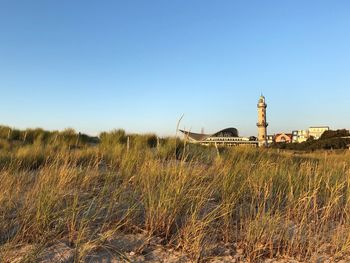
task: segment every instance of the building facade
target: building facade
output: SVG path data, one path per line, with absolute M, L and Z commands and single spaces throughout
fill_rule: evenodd
M 267 135 L 267 141 L 268 145 L 272 145 L 270 144 L 274 143 L 274 137 L 276 136 L 272 135 Z
M 301 143 L 307 141 L 307 140 L 309 137 L 309 131 L 307 130 L 296 130 L 292 132 L 292 142 L 295 143 Z
M 315 127 L 310 127 L 308 131 L 308 136 L 311 137 L 312 137 L 317 140 L 318 139 L 319 139 L 324 132 L 329 130 L 329 127 L 327 126 L 313 126 Z

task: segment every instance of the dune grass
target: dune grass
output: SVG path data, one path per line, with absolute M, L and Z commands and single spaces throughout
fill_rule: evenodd
M 156 236 L 166 245 L 182 251 L 191 257 L 192 261 L 204 261 L 216 253 L 210 249 L 223 243 L 242 250 L 245 257 L 252 262 L 271 257 L 286 256 L 309 261 L 314 255 L 326 253 L 340 258 L 350 251 L 350 154 L 344 151 L 340 154 L 316 153 L 299 155 L 247 148 L 235 148 L 223 150 L 218 154 L 217 150 L 193 145 L 175 147 L 175 142 L 162 142 L 157 146 L 147 137 L 128 147 L 123 143 L 102 143 L 98 145 L 72 149 L 66 147 L 58 148 L 48 144 L 33 144 L 14 147 L 3 147 L 0 152 L 0 262 L 6 261 L 12 249 L 29 243 L 37 248 L 27 260 L 33 263 L 40 251 L 56 240 L 66 239 L 75 250 L 75 262 L 83 261 L 90 252 L 103 246 L 108 237 L 122 233 L 146 232 L 150 237 Z

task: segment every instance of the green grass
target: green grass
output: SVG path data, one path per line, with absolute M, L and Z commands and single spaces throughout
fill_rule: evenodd
M 19 245 L 33 244 L 38 252 L 55 240 L 66 239 L 75 250 L 75 261 L 80 262 L 92 250 L 102 247 L 109 236 L 122 232 L 129 233 L 147 232 L 149 236 L 158 236 L 164 244 L 184 251 L 195 261 L 203 261 L 210 256 L 209 247 L 214 244 L 233 244 L 244 251 L 245 257 L 254 263 L 268 257 L 287 256 L 302 260 L 308 260 L 326 246 L 328 255 L 345 256 L 350 250 L 350 154 L 346 152 L 330 154 L 326 152 L 296 155 L 288 152 L 278 153 L 274 151 L 244 148 L 234 148 L 222 150 L 218 153 L 216 149 L 176 143 L 173 139 L 161 140 L 158 146 L 152 135 L 140 136 L 126 148 L 125 133 L 118 131 L 110 135 L 104 134 L 105 141 L 96 146 L 85 146 L 74 149 L 48 143 L 14 144 L 3 139 L 1 143 L 0 158 L 0 261 L 6 260 L 12 248 Z M 35 252 L 30 261 L 35 262 Z M 114 136 L 118 142 L 113 142 Z

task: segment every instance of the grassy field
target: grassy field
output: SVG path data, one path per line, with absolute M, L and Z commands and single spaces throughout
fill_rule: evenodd
M 104 134 L 104 139 L 94 146 L 60 147 L 52 142 L 17 143 L 2 139 L 0 154 L 0 262 L 8 261 L 13 250 L 30 243 L 33 248 L 21 261 L 35 263 L 39 254 L 55 240 L 67 240 L 74 251 L 74 262 L 83 262 L 91 252 L 105 247 L 106 241 L 110 236 L 126 233 L 132 234 L 145 233 L 150 237 L 157 237 L 161 244 L 183 252 L 193 261 L 206 261 L 215 256 L 217 246 L 230 246 L 241 253 L 247 261 L 256 262 L 268 258 L 289 257 L 302 261 L 312 261 L 315 255 L 329 255 L 336 259 L 344 258 L 350 250 L 350 152 L 298 154 L 238 147 L 219 151 L 214 148 L 204 148 L 194 145 L 185 145 L 172 139 L 162 140 L 156 144 L 152 143 L 152 136 L 139 136 L 128 143 Z

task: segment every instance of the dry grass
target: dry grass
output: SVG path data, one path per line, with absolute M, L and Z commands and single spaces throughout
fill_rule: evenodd
M 127 151 L 126 146 L 117 144 L 112 146 L 90 147 L 82 149 L 54 149 L 44 145 L 34 145 L 0 150 L 0 177 L 0 261 L 6 261 L 14 247 L 30 244 L 35 247 L 27 260 L 33 263 L 41 251 L 56 240 L 66 240 L 75 250 L 75 262 L 82 261 L 93 250 L 104 247 L 109 237 L 121 232 L 128 233 L 147 232 L 150 237 L 157 236 L 165 244 L 184 251 L 195 261 L 203 261 L 212 255 L 208 248 L 216 244 L 231 244 L 243 250 L 246 258 L 253 262 L 270 257 L 287 256 L 307 261 L 319 252 L 341 257 L 350 251 L 350 157 L 349 153 L 337 154 L 317 153 L 298 156 L 290 153 L 280 153 L 254 149 L 234 148 L 217 156 L 216 149 L 204 149 L 202 153 L 197 146 L 186 145 L 187 152 L 174 156 L 175 150 L 168 150 L 161 146 L 157 148 L 135 147 Z

